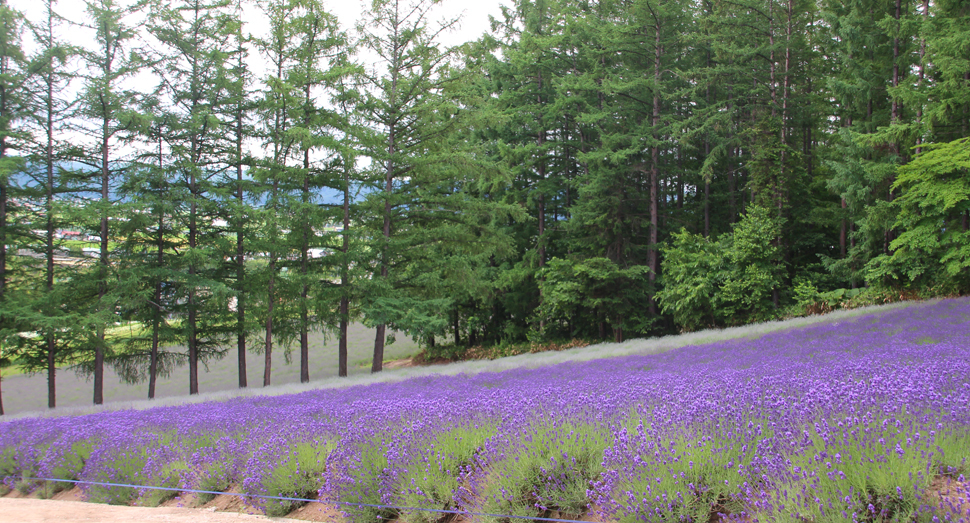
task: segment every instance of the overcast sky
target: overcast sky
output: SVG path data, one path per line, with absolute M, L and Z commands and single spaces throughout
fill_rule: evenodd
M 476 38 L 489 28 L 489 16 L 500 17 L 500 4 L 510 5 L 510 0 L 478 0 L 474 1 L 454 0 L 442 0 L 434 12 L 438 15 L 435 19 L 450 18 L 461 14 L 460 29 L 443 37 L 444 45 L 456 45 Z M 325 8 L 338 17 L 343 29 L 350 32 L 361 17 L 362 11 L 370 5 L 370 1 L 354 0 L 324 1 Z M 75 22 L 86 21 L 85 0 L 55 0 L 55 11 L 66 19 Z M 44 2 L 37 0 L 8 0 L 9 5 L 24 12 L 30 20 L 40 20 L 44 12 Z M 266 29 L 265 19 L 260 14 L 259 9 L 250 2 L 250 6 L 247 10 L 247 24 L 251 33 L 260 34 Z M 90 44 L 84 41 L 93 37 L 85 31 L 76 27 L 69 30 L 62 29 L 63 35 L 73 43 L 81 45 Z M 121 5 L 130 4 L 132 0 L 118 0 Z
M 510 5 L 512 0 L 480 0 L 471 2 L 459 0 L 442 0 L 429 17 L 432 28 L 437 21 L 462 16 L 457 30 L 442 35 L 440 42 L 446 46 L 458 45 L 478 38 L 489 29 L 489 16 L 501 17 L 500 5 Z M 337 17 L 343 30 L 352 35 L 365 9 L 370 6 L 370 0 L 324 0 L 324 7 Z M 69 22 L 86 23 L 88 19 L 85 0 L 55 0 L 54 11 Z M 81 27 L 65 24 L 59 28 L 57 36 L 74 45 L 90 48 L 96 45 L 94 31 Z M 29 20 L 39 22 L 45 18 L 45 2 L 38 0 L 8 0 L 8 5 L 23 12 Z M 252 34 L 260 35 L 268 29 L 265 17 L 252 0 L 245 12 L 246 30 Z M 146 71 L 145 75 L 130 79 L 124 87 L 146 91 L 153 88 L 156 82 Z M 258 79 L 264 78 L 264 59 L 256 52 L 249 52 L 250 72 Z M 357 60 L 367 66 L 380 66 L 365 54 L 357 54 Z M 72 139 L 80 142 L 89 140 L 75 131 L 66 131 Z M 25 35 L 24 48 L 30 54 L 33 46 L 29 37 Z M 135 0 L 116 0 L 119 5 L 131 5 Z M 260 148 L 259 143 L 253 142 L 246 145 L 246 149 Z M 76 82 L 69 87 L 70 92 L 81 86 Z M 358 162 L 369 163 L 365 158 L 359 158 Z M 138 23 L 135 19 L 127 23 Z

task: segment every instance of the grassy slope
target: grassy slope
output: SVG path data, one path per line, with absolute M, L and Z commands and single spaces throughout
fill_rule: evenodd
M 290 394 L 320 388 L 334 388 L 383 382 L 394 382 L 420 376 L 470 374 L 501 371 L 518 368 L 535 368 L 571 361 L 584 361 L 636 354 L 656 354 L 687 346 L 746 337 L 757 338 L 764 334 L 824 322 L 836 322 L 844 319 L 915 305 L 916 301 L 890 304 L 722 329 L 713 329 L 665 337 L 628 340 L 622 343 L 605 343 L 557 352 L 526 354 L 501 359 L 467 361 L 445 365 L 391 369 L 372 376 L 366 368 L 353 365 L 348 378 L 336 378 L 336 341 L 331 338 L 324 343 L 321 337 L 314 338 L 315 353 L 311 355 L 311 364 L 334 368 L 328 372 L 318 368 L 311 370 L 311 383 L 298 384 L 299 365 L 298 357 L 287 366 L 280 357 L 274 358 L 274 382 L 278 384 L 268 388 L 261 388 L 262 359 L 250 353 L 248 370 L 250 389 L 235 389 L 236 380 L 234 351 L 218 362 L 210 364 L 208 372 L 201 379 L 203 395 L 184 396 L 186 368 L 181 368 L 174 376 L 162 381 L 156 401 L 139 400 L 148 385 L 127 386 L 119 383 L 112 373 L 106 385 L 106 404 L 100 407 L 89 406 L 90 384 L 71 375 L 60 375 L 59 380 L 59 405 L 66 406 L 53 411 L 42 410 L 46 402 L 44 376 L 31 376 L 31 390 L 16 377 L 3 381 L 4 405 L 10 415 L 7 419 L 23 417 L 84 414 L 102 411 L 134 408 L 138 409 L 225 399 L 238 396 Z M 351 334 L 351 363 L 365 360 L 372 345 L 373 331 L 356 324 Z M 402 338 L 385 349 L 388 359 L 407 357 L 418 349 L 411 340 Z M 33 401 L 17 403 L 29 395 Z
M 147 394 L 147 383 L 132 385 L 124 384 L 110 368 L 106 370 L 105 387 L 105 411 L 134 407 L 141 408 L 238 395 L 235 348 L 231 348 L 223 359 L 211 362 L 200 369 L 200 387 L 204 394 L 190 399 L 186 395 L 188 388 L 188 369 L 184 366 L 175 370 L 171 376 L 159 378 L 155 402 L 141 401 Z M 90 406 L 93 391 L 90 379 L 65 369 L 59 370 L 57 377 L 57 410 L 47 412 L 47 383 L 45 374 L 25 375 L 11 375 L 4 368 L 2 388 L 6 419 L 35 416 L 69 415 L 100 410 Z M 247 357 L 247 372 L 250 394 L 275 394 L 298 382 L 300 373 L 299 344 L 291 349 L 290 361 L 286 362 L 281 349 L 274 350 L 272 381 L 274 385 L 267 390 L 262 387 L 263 355 L 250 352 Z M 349 382 L 337 379 L 337 339 L 316 332 L 310 334 L 310 388 Z M 369 376 L 369 359 L 373 350 L 374 330 L 355 323 L 350 329 L 348 345 L 351 381 L 360 375 Z M 418 352 L 417 344 L 405 337 L 398 336 L 397 341 L 384 349 L 387 358 L 405 358 Z M 361 361 L 368 361 L 366 368 L 354 364 Z

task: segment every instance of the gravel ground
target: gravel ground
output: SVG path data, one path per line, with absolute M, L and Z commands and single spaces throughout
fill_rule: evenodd
M 47 383 L 46 374 L 3 376 L 2 399 L 5 413 L 9 415 L 47 411 Z M 222 360 L 209 363 L 208 369 L 200 365 L 199 381 L 201 394 L 237 389 L 236 353 L 233 347 Z M 93 381 L 85 377 L 79 377 L 71 370 L 58 370 L 56 375 L 57 401 L 58 408 L 87 406 L 92 404 Z M 337 376 L 337 340 L 332 335 L 325 340 L 321 333 L 310 333 L 310 382 Z M 348 343 L 348 372 L 351 376 L 369 374 L 375 331 L 360 324 L 353 324 L 349 330 Z M 147 383 L 128 385 L 121 382 L 116 373 L 106 367 L 104 389 L 104 404 L 141 400 L 147 398 Z M 298 342 L 291 354 L 291 362 L 285 362 L 282 351 L 275 347 L 273 356 L 272 385 L 298 384 L 300 375 L 299 347 Z M 159 378 L 156 388 L 156 398 L 184 396 L 188 391 L 188 366 L 177 368 L 168 378 Z M 395 343 L 385 346 L 385 359 L 400 359 L 416 353 L 419 347 L 411 339 L 399 334 Z M 263 356 L 251 353 L 247 357 L 247 379 L 251 388 L 261 388 L 263 373 Z

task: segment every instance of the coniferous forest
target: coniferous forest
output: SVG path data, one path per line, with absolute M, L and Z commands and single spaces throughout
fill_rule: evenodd
M 46 15 L 34 20 L 0 0 L 0 340 L 2 363 L 49 376 L 49 407 L 56 406 L 55 368 L 72 367 L 93 376 L 93 403 L 102 404 L 105 368 L 145 385 L 151 398 L 157 377 L 187 364 L 190 394 L 199 392 L 199 366 L 218 357 L 238 359 L 240 387 L 246 387 L 246 365 L 262 365 L 264 386 L 271 384 L 273 357 L 293 348 L 308 376 L 308 333 L 324 330 L 341 339 L 340 375 L 347 374 L 347 324 L 361 321 L 376 332 L 372 370 L 379 372 L 390 333 L 414 337 L 429 351 L 569 339 L 614 340 L 760 321 L 860 302 L 966 293 L 970 284 L 970 0 L 518 0 L 493 22 L 491 33 L 449 48 L 441 40 L 459 21 L 436 17 L 430 0 L 375 0 L 357 28 L 345 32 L 322 0 L 87 0 L 86 20 L 64 20 L 54 0 L 43 0 Z M 97 37 L 82 47 L 64 38 L 78 23 Z M 267 30 L 253 33 L 244 12 L 258 12 Z

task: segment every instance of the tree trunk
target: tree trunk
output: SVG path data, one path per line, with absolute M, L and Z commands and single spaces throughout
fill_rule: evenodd
M 340 337 L 338 349 L 338 375 L 346 378 L 348 371 L 347 367 L 348 347 L 349 299 L 347 295 L 349 284 L 349 237 L 350 215 L 349 167 L 345 166 L 344 177 L 343 212 L 343 226 L 342 251 L 344 255 L 344 259 L 342 263 L 341 278 L 340 323 Z
M 684 173 L 683 166 L 682 151 L 679 146 L 677 149 L 677 178 L 676 182 L 677 198 L 677 202 L 676 206 L 678 210 L 682 210 L 684 204 L 685 192 Z
M 273 317 L 275 301 L 275 281 L 276 259 L 275 252 L 270 254 L 269 271 L 269 279 L 267 291 L 267 316 L 265 322 L 264 368 L 263 384 L 264 388 L 271 385 L 271 373 L 273 342 L 272 343 L 273 327 Z
M 388 157 L 385 168 L 385 190 L 383 225 L 382 231 L 384 238 L 384 244 L 381 250 L 381 278 L 386 281 L 388 274 L 388 252 L 391 234 L 391 198 L 393 191 L 393 182 L 395 175 L 395 160 L 394 156 L 397 152 L 396 129 L 397 122 L 392 122 L 388 128 L 387 151 Z M 371 372 L 382 372 L 386 325 L 382 324 L 377 326 Z M 390 98 L 393 105 L 397 100 L 397 86 L 400 57 L 396 48 L 392 65 L 392 78 Z M 399 37 L 395 33 L 395 38 Z
M 48 393 L 48 408 L 53 410 L 56 406 L 56 346 L 53 333 L 48 333 L 46 338 L 47 346 L 47 371 Z
M 161 316 L 160 304 L 161 300 L 161 281 L 156 281 L 154 292 L 155 308 L 153 320 L 152 341 L 150 356 L 149 379 L 148 399 L 154 399 L 156 386 L 158 365 L 159 333 L 160 330 Z
M 108 239 L 109 231 L 108 227 L 109 184 L 110 173 L 108 148 L 110 131 L 108 118 L 104 118 L 102 122 L 101 159 L 101 201 L 102 205 L 100 221 L 100 249 L 98 295 L 99 304 L 98 308 L 99 312 L 103 312 L 104 298 L 107 292 L 108 250 Z M 103 401 L 104 364 L 105 348 L 105 333 L 104 324 L 99 321 L 95 351 L 94 378 L 94 403 L 100 405 Z
M 540 268 L 545 267 L 546 257 L 546 250 L 544 240 L 546 211 L 544 194 L 540 188 L 538 196 L 538 234 L 537 238 L 538 264 Z M 546 167 L 543 149 L 546 139 L 546 132 L 543 130 L 538 133 L 536 140 L 540 157 L 537 167 L 537 172 L 540 186 L 545 179 L 546 173 Z M 540 92 L 538 100 L 540 106 L 543 102 L 541 91 L 543 88 L 543 79 L 541 71 L 538 74 L 538 88 Z
M 199 394 L 198 376 L 198 354 L 197 295 L 195 277 L 198 270 L 191 255 L 188 270 L 190 284 L 187 298 L 188 354 L 190 395 Z M 192 255 L 198 246 L 198 190 L 196 169 L 201 165 L 202 147 L 198 130 L 192 128 L 190 138 L 190 164 L 189 195 L 190 199 L 189 218 L 189 251 Z M 202 7 L 198 1 L 192 6 L 194 18 L 192 39 L 195 52 L 190 56 L 191 68 L 189 95 L 190 104 L 189 119 L 199 116 L 199 110 L 202 100 L 200 89 L 200 66 L 198 60 L 200 11 Z
M 704 237 L 709 238 L 711 233 L 710 228 L 710 179 L 705 176 L 704 185 Z M 706 137 L 704 143 L 704 149 L 705 161 L 710 153 L 710 144 Z
M 238 294 L 236 303 L 237 339 L 237 358 L 238 388 L 244 388 L 248 387 L 247 366 L 247 352 L 245 306 L 245 265 L 244 234 L 241 222 L 237 229 L 236 248 L 236 266 Z M 241 205 L 243 198 L 241 184 L 242 172 L 241 166 L 237 169 L 238 199 Z
M 243 217 L 237 217 L 236 234 L 236 268 L 237 294 L 236 302 L 237 340 L 237 362 L 238 388 L 246 388 L 248 384 L 246 352 L 247 350 L 245 308 L 245 276 L 244 221 Z M 241 107 L 237 107 L 236 112 L 235 146 L 236 162 L 236 197 L 240 211 L 245 208 L 244 200 L 242 154 L 243 126 L 243 116 Z M 242 66 L 242 55 L 240 49 L 239 54 L 240 66 Z
M 537 148 L 537 153 L 539 157 L 538 165 L 536 167 L 538 177 L 539 193 L 537 199 L 538 229 L 537 240 L 538 265 L 539 269 L 545 268 L 546 260 L 546 249 L 544 236 L 546 223 L 546 213 L 545 196 L 541 188 L 541 184 L 545 180 L 546 172 L 545 156 L 543 149 L 547 137 L 544 129 L 539 131 L 536 138 Z M 540 69 L 537 75 L 538 103 L 541 107 L 543 103 L 542 91 L 543 87 L 543 77 L 542 72 Z M 543 316 L 539 321 L 539 328 L 540 332 L 544 332 L 545 328 L 545 320 Z M 540 285 L 539 298 L 540 308 L 544 300 L 543 293 Z
M 303 281 L 301 290 L 300 333 L 301 372 L 300 379 L 301 383 L 309 383 L 309 366 L 308 333 L 309 326 L 308 315 L 308 301 L 309 287 L 307 281 L 308 275 L 309 237 L 310 223 L 305 213 L 310 198 L 309 177 L 310 160 L 309 155 L 309 148 L 304 153 L 304 168 L 307 173 L 304 177 L 302 190 L 303 206 L 302 212 L 304 213 L 301 250 L 301 277 Z M 309 86 L 306 93 L 309 98 Z
M 385 192 L 383 232 L 385 243 L 382 250 L 381 271 L 381 277 L 386 280 L 388 276 L 388 254 L 391 226 L 391 196 L 393 189 L 393 160 L 389 160 L 385 176 Z M 386 325 L 381 324 L 377 326 L 371 373 L 382 372 Z M 392 128 L 389 133 L 389 151 L 392 156 L 395 151 L 395 133 Z
M 703 203 L 704 223 L 704 237 L 709 238 L 711 233 L 710 228 L 710 185 L 711 177 L 704 176 L 704 199 Z M 710 153 L 710 143 L 709 138 L 706 134 L 703 141 L 704 153 L 704 162 L 708 160 Z M 711 87 L 709 82 L 705 90 L 705 105 L 710 108 L 711 102 Z M 706 65 L 709 69 L 712 66 L 711 53 L 710 49 L 707 49 Z
M 453 324 L 454 340 L 454 344 L 456 347 L 460 345 L 460 337 L 459 316 L 457 310 L 453 313 Z
M 48 63 L 50 70 L 46 79 L 46 150 L 45 154 L 46 168 L 46 198 L 45 202 L 46 222 L 46 243 L 45 247 L 46 267 L 46 290 L 49 296 L 53 292 L 54 280 L 54 253 L 53 244 L 54 232 L 53 209 L 54 162 L 53 157 L 53 123 L 54 119 L 53 96 L 53 56 Z M 55 361 L 56 347 L 53 331 L 47 331 L 46 336 L 46 341 L 48 384 L 48 408 L 54 409 L 56 405 Z M 49 37 L 53 39 L 52 30 L 52 18 L 48 15 L 48 27 Z M 95 396 L 95 403 L 100 404 L 99 398 Z
M 161 278 L 156 276 L 154 292 L 154 308 L 152 328 L 152 343 L 150 351 L 149 381 L 148 398 L 154 399 L 157 377 L 159 341 L 159 333 L 162 320 L 161 298 L 162 284 Z M 164 265 L 164 207 L 160 202 L 157 209 L 158 219 L 156 254 L 156 268 L 161 269 Z M 159 183 L 159 189 L 164 188 L 164 175 L 162 171 L 162 140 L 159 136 L 158 151 Z
M 895 0 L 895 11 L 894 18 L 896 21 L 896 35 L 893 40 L 893 65 L 892 88 L 898 88 L 900 76 L 899 60 L 900 50 L 900 41 L 899 36 L 901 16 L 901 0 Z M 891 105 L 891 118 L 890 125 L 894 125 L 898 123 L 900 115 L 900 105 L 896 96 L 893 95 Z M 893 154 L 900 154 L 899 144 L 894 141 L 890 145 L 890 149 Z
M 727 171 L 728 223 L 731 224 L 735 223 L 736 215 L 736 189 L 735 166 L 734 159 L 736 155 L 736 148 L 732 143 L 734 126 L 738 125 L 738 119 L 734 117 L 733 90 L 728 86 L 727 105 L 726 107 L 728 115 L 731 119 L 728 132 L 727 161 L 726 159 Z
M 841 221 L 840 240 L 840 254 L 843 259 L 846 257 L 846 246 L 847 224 L 847 220 L 844 216 L 847 203 L 844 197 L 841 200 L 841 207 L 843 211 L 843 217 Z
M 926 39 L 922 38 L 920 42 L 918 71 L 917 90 L 922 88 L 925 78 Z M 917 106 L 916 116 L 917 130 L 915 155 L 922 153 L 923 133 L 922 127 L 923 121 L 923 103 L 918 103 Z M 922 6 L 924 25 L 929 18 L 929 0 L 923 0 Z
M 374 373 L 382 371 L 386 333 L 386 324 L 381 324 L 376 327 L 374 355 L 373 356 L 371 372 Z
M 345 297 L 341 297 L 340 304 L 340 315 L 341 315 L 339 327 L 340 331 L 339 335 L 338 358 L 338 376 L 345 377 L 348 375 L 348 331 L 348 326 L 349 300 Z
M 277 263 L 276 241 L 270 248 L 270 257 L 268 269 L 269 278 L 267 290 L 267 310 L 265 322 L 264 366 L 263 387 L 270 386 L 271 382 L 272 355 L 273 347 L 274 311 L 276 303 L 275 287 Z M 270 204 L 274 208 L 277 204 L 279 185 L 278 176 L 274 175 Z M 277 226 L 274 215 L 274 221 L 271 232 L 273 240 L 277 240 Z M 278 151 L 274 156 L 279 164 L 283 163 L 278 161 L 281 157 Z
M 658 129 L 660 118 L 660 101 L 659 88 L 661 76 L 661 59 L 662 55 L 661 38 L 661 27 L 658 22 L 655 26 L 655 46 L 653 104 L 651 120 L 653 144 L 651 146 L 650 193 L 650 222 L 649 243 L 647 255 L 647 265 L 650 270 L 648 277 L 651 293 L 649 304 L 649 310 L 652 316 L 656 314 L 656 305 L 654 297 L 656 278 L 659 271 L 658 251 L 659 231 L 659 139 Z
M 784 216 L 784 209 L 788 184 L 786 178 L 786 172 L 788 128 L 788 110 L 790 94 L 791 44 L 793 29 L 793 0 L 788 0 L 787 5 L 786 42 L 784 62 L 783 81 L 781 97 L 782 112 L 780 126 L 780 143 L 782 147 L 780 161 L 780 175 L 777 189 L 777 216 L 780 218 Z M 776 243 L 781 247 L 782 241 L 780 233 Z
M 196 270 L 195 263 L 190 261 L 188 271 L 190 283 L 187 300 L 188 314 L 187 322 L 189 331 L 188 342 L 189 375 L 190 395 L 198 394 L 199 390 L 198 381 L 198 358 L 196 296 L 195 281 Z M 196 178 L 195 171 L 193 167 L 190 176 L 190 190 L 189 245 L 190 253 L 197 248 L 197 236 L 198 232 L 197 225 Z M 196 139 L 193 135 L 192 146 L 194 152 L 196 145 Z

